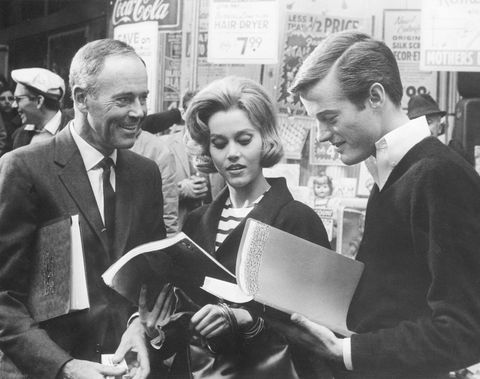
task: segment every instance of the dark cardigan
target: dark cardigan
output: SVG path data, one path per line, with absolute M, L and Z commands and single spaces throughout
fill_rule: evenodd
M 428 137 L 413 147 L 394 169 L 382 191 L 375 184 L 367 206 L 364 236 L 356 259 L 365 262 L 365 270 L 349 310 L 348 327 L 360 334 L 353 335 L 351 343 L 354 372 L 344 377 L 355 378 L 431 378 L 447 377 L 448 371 L 465 367 L 480 360 L 480 178 L 468 163 L 433 137 Z

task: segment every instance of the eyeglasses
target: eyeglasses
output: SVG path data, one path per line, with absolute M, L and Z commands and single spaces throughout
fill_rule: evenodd
M 14 102 L 19 103 L 22 98 L 29 98 L 31 101 L 33 98 L 35 98 L 29 95 L 20 95 L 18 96 L 14 96 L 13 99 Z
M 14 96 L 0 96 L 0 101 L 5 101 L 7 100 L 13 102 L 15 100 Z

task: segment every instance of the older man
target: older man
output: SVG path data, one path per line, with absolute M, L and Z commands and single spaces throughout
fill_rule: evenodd
M 131 47 L 119 41 L 106 39 L 91 42 L 81 48 L 73 58 L 70 70 L 70 83 L 74 100 L 75 118 L 70 124 L 52 138 L 6 154 L 0 161 L 0 348 L 20 371 L 32 378 L 98 379 L 123 373 L 123 369 L 105 366 L 99 363 L 101 355 L 114 352 L 132 310 L 126 300 L 104 285 L 100 275 L 125 252 L 137 245 L 166 236 L 162 213 L 163 206 L 160 171 L 154 162 L 127 150 L 134 144 L 140 121 L 146 113 L 147 77 L 144 63 Z M 74 312 L 39 324 L 34 322 L 25 304 L 36 233 L 40 226 L 62 216 L 79 214 L 90 307 L 87 311 Z M 19 377 L 2 371 L 1 378 Z
M 449 371 L 470 365 L 480 359 L 480 253 L 480 177 L 468 163 L 432 136 L 425 118 L 409 120 L 401 108 L 402 86 L 398 67 L 393 54 L 384 43 L 360 32 L 343 32 L 331 36 L 315 49 L 299 70 L 291 90 L 299 94 L 306 109 L 319 123 L 320 139 L 334 145 L 344 164 L 351 165 L 366 160 L 375 182 L 367 207 L 364 234 L 357 256 L 366 266 L 350 307 L 347 321 L 349 328 L 357 333 L 343 340 L 326 328 L 298 315 L 292 315 L 295 328 L 285 328 L 291 338 L 320 356 L 330 358 L 336 367 L 336 378 L 449 378 Z
M 17 84 L 15 89 L 15 93 L 13 107 L 16 108 L 21 118 L 23 126 L 14 132 L 13 141 L 13 149 L 50 138 L 58 132 L 70 121 L 71 117 L 66 113 L 60 111 L 61 101 L 65 92 L 65 84 L 62 78 L 56 74 L 44 68 L 26 68 L 12 71 L 12 78 Z

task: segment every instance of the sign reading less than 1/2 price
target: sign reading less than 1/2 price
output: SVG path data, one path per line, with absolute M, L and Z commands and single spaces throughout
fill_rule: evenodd
M 279 9 L 278 0 L 249 1 L 241 0 L 210 0 L 208 48 L 208 63 L 240 63 L 263 64 L 276 64 L 278 59 L 278 27 Z

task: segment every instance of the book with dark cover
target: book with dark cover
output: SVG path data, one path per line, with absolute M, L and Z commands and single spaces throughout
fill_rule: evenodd
M 140 245 L 125 254 L 111 266 L 102 276 L 105 283 L 133 303 L 138 304 L 140 289 L 142 285 L 146 285 L 150 294 L 158 294 L 165 283 L 171 283 L 181 288 L 199 288 L 203 283 L 206 276 L 212 277 L 230 282 L 235 282 L 235 276 L 209 254 L 194 242 L 184 233 L 180 232 L 172 237 Z M 148 301 L 156 300 L 151 295 Z
M 27 305 L 33 318 L 38 322 L 61 316 L 73 311 L 88 308 L 89 306 L 85 272 L 78 217 L 76 215 L 56 220 L 43 226 L 38 230 L 32 267 L 29 293 L 27 301 Z

